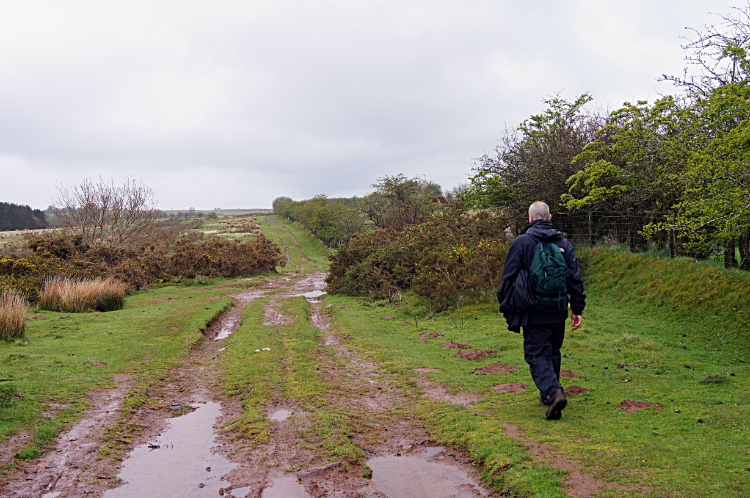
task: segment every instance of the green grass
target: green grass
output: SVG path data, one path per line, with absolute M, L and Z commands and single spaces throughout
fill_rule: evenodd
M 580 253 L 588 279 L 588 290 L 597 294 L 613 296 L 619 302 L 645 304 L 647 313 L 668 311 L 676 318 L 687 321 L 699 320 L 706 326 L 713 326 L 717 329 L 707 340 L 719 341 L 717 334 L 724 340 L 731 338 L 743 341 L 750 326 L 750 273 L 734 270 L 724 270 L 705 262 L 695 263 L 687 259 L 667 260 L 640 255 L 597 250 L 587 250 Z
M 439 315 L 430 320 L 420 319 L 418 331 L 412 315 L 425 313 L 415 296 L 408 294 L 406 303 L 394 308 L 365 307 L 358 298 L 328 296 L 325 302 L 335 304 L 334 324 L 341 331 L 352 331 L 352 338 L 365 354 L 374 355 L 387 370 L 410 380 L 413 368 L 438 368 L 444 371 L 427 375 L 456 392 L 477 392 L 484 396 L 473 409 L 425 400 L 418 410 L 436 439 L 468 449 L 491 483 L 518 496 L 565 496 L 560 487 L 559 470 L 539 465 L 517 442 L 504 434 L 503 422 L 519 426 L 528 438 L 560 448 L 589 474 L 625 486 L 649 486 L 654 489 L 646 496 L 664 496 L 680 492 L 685 496 L 740 496 L 750 487 L 749 419 L 750 415 L 750 348 L 744 338 L 747 329 L 737 329 L 716 319 L 731 312 L 719 311 L 709 316 L 707 307 L 699 307 L 707 293 L 715 296 L 719 304 L 742 303 L 737 294 L 724 297 L 727 289 L 698 291 L 708 281 L 733 288 L 737 272 L 715 273 L 713 267 L 644 260 L 631 256 L 617 264 L 598 258 L 587 263 L 590 274 L 589 298 L 582 329 L 566 334 L 563 365 L 586 379 L 563 379 L 564 386 L 579 385 L 593 391 L 571 399 L 561 422 L 546 421 L 522 354 L 522 337 L 507 330 L 494 304 L 465 306 L 461 318 Z M 477 362 L 451 358 L 455 351 L 439 349 L 441 344 L 452 339 L 481 349 L 500 349 L 500 355 Z M 514 374 L 472 375 L 474 368 L 501 361 L 519 367 Z M 617 407 L 623 399 L 660 403 L 665 409 L 649 408 L 630 415 Z M 493 385 L 518 381 L 531 386 L 525 393 L 512 394 L 489 391 Z M 640 488 L 630 491 L 621 489 L 602 492 L 602 496 L 642 496 Z M 418 333 L 445 333 L 427 344 L 415 343 Z M 667 299 L 667 291 L 651 296 L 645 289 L 666 286 L 670 281 L 672 300 Z M 694 287 L 689 299 L 688 283 L 681 285 L 681 277 Z M 630 265 L 630 274 L 619 272 Z M 386 315 L 394 315 L 397 319 L 382 319 Z M 684 276 L 686 268 L 695 272 Z
M 289 257 L 291 262 L 286 265 L 283 271 L 292 272 L 300 272 L 294 264 L 304 268 L 306 273 L 321 271 L 328 267 L 327 255 L 329 251 L 319 240 L 311 235 L 298 223 L 291 223 L 287 221 L 283 221 L 278 216 L 259 218 L 262 233 L 283 248 L 282 240 L 289 249 Z M 303 260 L 299 254 L 298 243 L 308 260 Z M 290 233 L 296 238 L 297 243 L 291 238 Z M 269 218 L 277 222 L 271 225 Z
M 90 313 L 72 314 L 44 311 L 31 312 L 33 316 L 40 316 L 46 319 L 33 319 L 28 322 L 24 341 L 0 342 L 0 378 L 13 380 L 6 383 L 15 387 L 18 396 L 8 406 L 0 407 L 0 442 L 22 431 L 30 431 L 33 441 L 19 452 L 19 458 L 35 458 L 63 427 L 73 423 L 88 405 L 88 393 L 95 387 L 111 387 L 113 374 L 132 374 L 141 388 L 184 359 L 191 346 L 202 340 L 201 331 L 210 320 L 227 306 L 231 300 L 223 296 L 233 290 L 225 288 L 165 284 L 152 289 L 138 292 L 127 298 L 124 309 L 105 313 Z M 125 407 L 138 404 L 137 388 L 128 398 Z M 58 412 L 52 419 L 43 416 L 43 412 Z M 94 366 L 95 362 L 107 366 Z M 247 281 L 235 285 L 244 286 Z

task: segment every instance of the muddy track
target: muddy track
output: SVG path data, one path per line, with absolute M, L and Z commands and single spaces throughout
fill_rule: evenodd
M 287 261 L 293 265 L 298 269 L 299 269 L 301 273 L 304 273 L 305 271 L 304 267 L 297 264 L 290 259 L 289 247 L 286 244 L 284 240 L 274 226 L 271 227 L 279 238 L 284 248 Z
M 319 267 L 322 271 L 326 269 L 318 263 L 312 261 L 305 255 L 303 250 L 297 240 L 295 236 L 285 227 L 281 226 L 287 234 L 291 237 L 299 251 L 301 259 L 312 263 Z
M 313 422 L 308 406 L 276 397 L 265 407 L 268 418 L 279 420 L 270 427 L 268 441 L 256 446 L 221 427 L 242 413 L 238 399 L 220 397 L 222 373 L 216 364 L 223 347 L 223 336 L 238 328 L 242 309 L 259 296 L 274 294 L 265 307 L 266 313 L 293 296 L 323 288 L 324 273 L 301 276 L 268 278 L 264 286 L 234 296 L 237 305 L 209 327 L 205 340 L 176 368 L 141 393 L 149 399 L 132 413 L 121 411 L 122 401 L 133 386 L 132 378 L 116 378 L 117 389 L 92 392 L 92 406 L 75 426 L 58 438 L 54 449 L 36 461 L 26 464 L 2 486 L 1 496 L 55 498 L 153 496 L 215 496 L 268 498 L 293 496 L 326 497 L 333 495 L 344 497 L 394 497 L 389 490 L 417 484 L 416 496 L 442 496 L 441 489 L 462 489 L 462 496 L 494 496 L 479 486 L 478 472 L 469 463 L 468 455 L 432 444 L 423 426 L 409 416 L 408 398 L 374 362 L 364 358 L 349 344 L 347 334 L 330 329 L 330 309 L 323 308 L 320 301 L 311 297 L 310 323 L 319 330 L 319 373 L 332 387 L 324 403 L 332 413 L 348 413 L 347 417 L 364 421 L 352 435 L 352 440 L 368 460 L 360 465 L 331 461 L 330 456 L 305 443 Z M 192 449 L 183 464 L 193 471 L 169 467 L 167 457 L 184 445 L 184 440 L 205 441 L 202 448 Z M 398 469 L 424 474 L 426 480 L 409 483 Z M 120 439 L 107 438 L 107 427 L 129 428 Z M 277 323 L 288 320 L 278 308 L 274 310 Z M 108 458 L 101 458 L 101 447 L 107 447 Z M 453 481 L 439 477 L 453 471 Z

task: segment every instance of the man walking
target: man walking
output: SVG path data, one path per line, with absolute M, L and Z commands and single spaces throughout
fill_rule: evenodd
M 531 375 L 540 393 L 540 402 L 547 405 L 546 418 L 552 420 L 559 419 L 567 401 L 559 380 L 561 361 L 560 349 L 564 339 L 565 323 L 568 316 L 568 301 L 572 312 L 572 329 L 576 330 L 581 325 L 585 299 L 579 264 L 571 243 L 552 225 L 549 205 L 538 200 L 529 207 L 529 223 L 511 245 L 504 265 L 501 286 L 497 293 L 501 311 L 507 322 L 509 330 L 517 332 L 523 329 L 525 361 L 529 364 Z

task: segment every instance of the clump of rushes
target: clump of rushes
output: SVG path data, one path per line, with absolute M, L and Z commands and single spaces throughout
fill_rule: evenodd
M 24 333 L 27 320 L 28 306 L 25 300 L 19 294 L 12 290 L 5 290 L 0 295 L 0 339 L 9 340 L 22 337 Z
M 110 311 L 122 308 L 127 290 L 127 284 L 111 278 L 101 279 L 74 279 L 60 276 L 47 279 L 44 283 L 40 296 L 39 308 L 46 310 L 75 313 L 95 310 L 100 311 Z

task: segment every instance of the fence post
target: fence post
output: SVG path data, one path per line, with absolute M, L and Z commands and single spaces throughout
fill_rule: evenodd
M 673 229 L 670 228 L 667 232 L 668 240 L 668 248 L 669 258 L 674 258 L 676 254 L 675 234 Z M 672 213 L 670 210 L 669 214 L 671 218 Z
M 589 210 L 588 215 L 588 243 L 589 247 L 593 247 L 593 212 Z
M 634 253 L 634 246 L 633 227 L 632 214 L 628 213 L 628 249 L 630 253 Z

